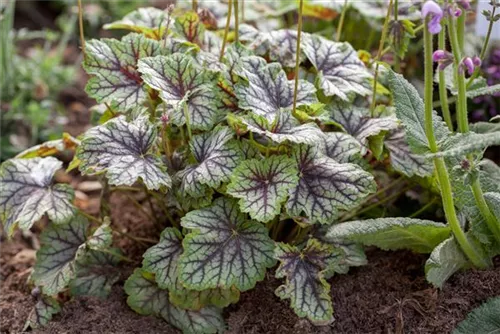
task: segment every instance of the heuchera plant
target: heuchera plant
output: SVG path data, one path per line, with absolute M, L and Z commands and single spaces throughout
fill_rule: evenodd
M 334 320 L 328 278 L 367 263 L 361 245 L 374 245 L 384 249 L 406 249 L 431 254 L 426 266 L 427 279 L 438 287 L 458 269 L 472 266 L 484 268 L 491 264 L 491 257 L 500 252 L 500 168 L 481 156 L 487 146 L 500 143 L 500 133 L 476 133 L 468 131 L 466 98 L 483 94 L 478 90 L 494 90 L 475 76 L 467 89 L 460 42 L 463 37 L 457 33 L 456 20 L 450 9 L 432 5 L 433 15 L 424 7 L 425 23 L 434 29 L 424 28 L 425 52 L 425 99 L 400 75 L 377 65 L 375 76 L 349 44 L 301 32 L 302 8 L 300 4 L 298 30 L 260 31 L 247 24 L 236 25 L 233 43 L 228 43 L 229 18 L 223 38 L 195 13 L 142 7 L 106 28 L 134 31 L 121 38 L 86 41 L 84 68 L 91 76 L 87 86 L 88 94 L 106 107 L 100 122 L 77 139 L 69 136 L 38 146 L 2 164 L 0 206 L 4 228 L 10 236 L 17 227 L 27 231 L 44 215 L 51 221 L 41 235 L 41 245 L 31 280 L 36 289 L 38 301 L 25 327 L 44 326 L 60 309 L 57 294 L 107 296 L 120 275 L 110 268 L 127 259 L 112 243 L 113 223 L 106 215 L 106 196 L 102 196 L 102 217 L 93 218 L 75 208 L 73 190 L 67 184 L 54 184 L 54 175 L 63 164 L 51 155 L 59 151 L 76 148 L 76 155 L 68 169 L 78 168 L 83 175 L 100 175 L 105 192 L 135 190 L 143 191 L 162 209 L 165 225 L 158 242 L 144 253 L 142 264 L 124 283 L 129 306 L 140 314 L 159 316 L 186 333 L 212 333 L 225 330 L 221 309 L 238 301 L 241 293 L 251 289 L 269 273 L 284 280 L 275 294 L 289 301 L 296 314 L 318 324 L 327 324 Z M 369 160 L 390 158 L 390 170 L 412 178 L 427 178 L 442 197 L 447 224 L 403 217 L 348 221 L 344 218 L 377 190 Z M 433 48 L 431 32 L 437 32 L 436 24 L 442 25 L 441 34 L 448 29 L 453 51 L 452 78 L 439 75 L 439 84 L 447 99 L 448 89 L 456 96 L 460 133 L 453 133 L 452 124 L 446 125 L 432 108 Z M 375 106 L 388 93 L 376 88 L 377 79 L 391 88 L 393 105 Z M 235 0 L 234 14 L 238 18 L 238 4 Z

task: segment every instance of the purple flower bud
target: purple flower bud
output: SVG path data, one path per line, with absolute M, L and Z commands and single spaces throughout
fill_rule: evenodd
M 474 56 L 472 59 L 474 66 L 477 67 L 481 66 L 482 63 L 480 58 L 478 56 Z
M 462 72 L 466 69 L 470 76 L 473 72 L 474 72 L 475 68 L 473 60 L 469 57 L 465 57 L 464 59 L 463 57 L 461 64 L 460 69 Z
M 465 10 L 469 10 L 471 9 L 470 0 L 460 0 L 456 2 Z
M 462 12 L 463 11 L 459 8 L 455 8 L 453 13 L 450 14 L 455 15 L 453 16 L 457 17 L 461 16 Z
M 432 34 L 438 34 L 441 30 L 441 26 L 440 22 L 443 17 L 444 13 L 440 6 L 433 1 L 426 1 L 422 8 L 422 18 L 425 19 L 429 16 L 432 17 L 428 23 L 428 31 Z
M 433 54 L 433 60 L 434 62 L 438 62 L 442 60 L 444 60 L 449 57 L 449 52 L 448 52 L 444 50 L 436 50 Z
M 161 121 L 163 125 L 164 125 L 168 124 L 169 120 L 169 117 L 167 113 L 163 113 L 160 118 Z

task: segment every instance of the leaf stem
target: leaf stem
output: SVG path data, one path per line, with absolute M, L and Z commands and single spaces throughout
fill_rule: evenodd
M 418 217 L 418 216 L 426 211 L 437 201 L 437 197 L 434 197 L 434 198 L 419 209 L 409 216 L 409 218 L 413 218 Z
M 348 5 L 348 0 L 344 0 L 344 4 L 339 22 L 338 29 L 337 27 L 336 40 L 337 42 L 340 41 L 342 31 L 345 19 L 346 14 L 349 6 Z
M 446 218 L 451 229 L 458 243 L 466 255 L 476 267 L 483 268 L 487 266 L 487 264 L 473 247 L 467 238 L 460 225 L 455 209 L 452 190 L 448 172 L 443 158 L 435 158 L 434 163 L 437 176 L 439 182 L 441 195 Z M 432 59 L 433 47 L 433 42 L 431 33 L 426 29 L 424 29 L 425 79 L 425 89 L 424 93 L 425 109 L 425 130 L 431 152 L 436 153 L 438 149 L 434 133 L 433 122 L 432 96 L 433 90 L 433 63 Z M 426 18 L 426 26 L 430 18 Z
M 198 1 L 196 0 L 192 0 L 192 12 L 193 10 L 196 14 L 198 7 Z
M 185 119 L 187 131 L 188 133 L 188 140 L 191 140 L 192 136 L 192 134 L 190 124 L 190 120 L 188 106 L 187 101 L 185 101 L 183 106 Z
M 370 109 L 371 116 L 374 117 L 374 113 L 376 104 L 376 93 L 378 80 L 379 66 L 379 61 L 382 55 L 383 49 L 385 42 L 390 18 L 393 5 L 393 0 L 390 0 L 385 19 L 378 51 L 374 61 L 375 61 L 375 69 L 373 89 L 372 95 L 372 99 Z
M 453 132 L 453 124 L 449 107 L 448 96 L 446 85 L 446 80 L 444 72 L 445 71 L 439 70 L 438 74 L 439 76 L 439 92 L 441 108 L 444 119 L 450 131 Z M 442 50 L 446 50 L 446 27 L 443 27 L 439 34 L 438 41 L 438 49 Z
M 83 15 L 82 0 L 78 0 L 78 11 L 80 36 L 80 40 L 82 52 L 84 55 L 84 59 L 85 57 L 86 52 L 85 45 L 84 31 L 83 22 Z
M 135 199 L 129 194 L 128 193 L 124 193 L 128 200 L 129 199 L 132 203 L 132 204 L 144 214 L 146 215 L 148 219 L 152 222 L 155 222 L 155 220 L 153 216 Z
M 496 240 L 500 243 L 500 227 L 495 217 L 488 206 L 484 198 L 484 195 L 479 181 L 475 180 L 471 186 L 476 203 L 480 211 L 486 222 L 488 227 L 493 234 Z
M 100 225 L 102 224 L 102 221 L 100 219 L 89 214 L 79 208 L 77 208 L 78 212 L 85 217 L 90 220 Z
M 134 263 L 138 261 L 135 261 L 126 256 L 122 255 L 107 249 L 99 249 L 99 252 L 101 252 L 109 254 L 115 256 L 121 260 L 126 261 L 124 262 Z
M 299 5 L 298 21 L 297 32 L 296 56 L 296 61 L 294 75 L 295 73 L 294 82 L 294 89 L 293 104 L 292 113 L 295 113 L 296 109 L 298 89 L 299 75 L 300 58 L 300 54 L 301 48 L 300 49 L 301 42 L 302 24 L 303 24 L 302 20 L 303 8 L 303 0 L 300 0 Z
M 235 30 L 234 28 L 235 34 L 235 42 L 238 42 L 239 40 L 239 1 L 237 0 L 233 0 L 234 6 L 234 10 L 235 26 Z
M 222 62 L 224 56 L 225 50 L 226 45 L 228 37 L 230 24 L 232 11 L 232 4 L 233 0 L 229 0 L 228 3 L 228 9 L 226 23 L 224 33 L 223 42 L 221 47 L 221 51 L 219 59 L 220 62 Z
M 115 232 L 122 236 L 130 239 L 131 240 L 135 241 L 144 245 L 148 245 L 145 243 L 154 244 L 158 243 L 158 240 L 148 239 L 150 238 L 145 238 L 134 236 L 128 233 L 117 230 L 113 230 L 113 232 Z

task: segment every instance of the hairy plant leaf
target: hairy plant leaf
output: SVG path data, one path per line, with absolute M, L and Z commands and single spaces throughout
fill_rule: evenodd
M 237 201 L 225 198 L 218 198 L 211 207 L 189 212 L 181 219 L 181 225 L 193 231 L 185 237 L 183 242 L 184 250 L 180 262 L 180 279 L 183 285 L 191 289 L 200 290 L 211 288 L 221 288 L 228 289 L 234 286 L 241 291 L 245 291 L 254 287 L 257 281 L 263 280 L 266 269 L 274 265 L 273 253 L 274 242 L 269 238 L 267 228 L 263 225 L 254 221 L 248 221 L 243 214 L 239 212 Z
M 238 74 L 248 82 L 237 82 L 235 89 L 235 93 L 239 101 L 239 107 L 265 117 L 271 121 L 273 121 L 277 112 L 282 108 L 291 109 L 293 104 L 294 81 L 288 79 L 280 64 L 276 63 L 267 64 L 263 58 L 253 56 L 242 58 Z M 315 89 L 311 83 L 303 80 L 299 80 L 297 95 L 297 106 L 316 102 Z
M 429 151 L 429 143 L 426 134 L 425 127 L 424 103 L 416 89 L 401 75 L 389 70 L 388 75 L 389 86 L 393 94 L 394 102 L 396 109 L 396 114 L 401 123 L 405 127 L 407 141 L 413 153 L 425 153 Z M 450 132 L 445 124 L 435 111 L 433 113 L 433 121 L 435 137 L 438 142 L 446 138 Z
M 340 43 L 331 41 L 319 36 L 313 35 L 308 35 L 304 40 L 304 53 L 318 72 L 318 84 L 326 96 L 336 96 L 342 100 L 348 101 L 352 95 L 358 94 L 364 96 L 370 94 L 371 90 L 369 80 L 371 76 L 364 64 L 358 57 L 356 51 L 347 43 Z
M 195 311 L 182 309 L 175 306 L 169 301 L 169 292 L 159 288 L 150 274 L 138 268 L 134 272 L 125 283 L 124 287 L 125 291 L 128 295 L 127 302 L 130 307 L 139 314 L 146 315 L 153 315 L 162 318 L 172 325 L 181 329 L 185 333 L 195 334 L 200 333 L 216 333 L 224 330 L 224 322 L 220 310 L 214 307 L 208 307 Z
M 278 110 L 274 120 L 270 120 L 266 117 L 255 114 L 251 114 L 247 117 L 243 119 L 243 124 L 245 124 L 249 131 L 262 135 L 276 143 L 282 143 L 286 141 L 294 143 L 301 143 L 313 145 L 321 142 L 323 135 L 322 131 L 317 127 L 315 123 L 310 123 L 300 124 L 299 121 L 294 118 L 290 111 L 286 110 Z
M 41 144 L 32 147 L 22 152 L 15 156 L 16 159 L 25 159 L 39 157 L 45 157 L 50 156 L 69 150 L 74 151 L 79 144 L 80 146 L 80 141 L 67 133 L 63 133 L 62 139 L 51 140 Z
M 493 95 L 500 92 L 500 84 L 496 84 L 496 85 L 487 86 L 472 90 L 468 90 L 466 96 L 467 94 L 467 97 L 472 99 L 473 98 L 484 95 Z
M 294 151 L 294 157 L 298 163 L 299 173 L 299 185 L 290 191 L 290 196 L 286 206 L 290 215 L 301 216 L 303 212 L 313 223 L 318 222 L 325 224 L 333 223 L 334 219 L 337 218 L 339 210 L 349 210 L 355 207 L 370 193 L 374 191 L 376 187 L 372 175 L 366 172 L 356 165 L 339 163 L 332 159 L 325 156 L 321 156 L 315 148 L 301 145 Z
M 49 296 L 41 295 L 40 298 L 35 305 L 30 313 L 22 331 L 26 331 L 30 329 L 36 329 L 45 326 L 51 320 L 53 316 L 61 311 L 61 308 L 57 300 Z
M 106 298 L 109 294 L 113 285 L 120 279 L 120 272 L 116 267 L 120 260 L 117 255 L 120 255 L 120 250 L 115 248 L 107 248 L 111 252 L 117 254 L 116 256 L 112 254 L 103 252 L 96 250 L 89 250 L 80 257 L 78 257 L 75 264 L 76 268 L 75 277 L 69 284 L 70 290 L 73 296 L 83 295 L 88 296 L 93 296 L 101 298 Z
M 216 102 L 217 98 L 216 89 L 216 83 L 211 77 L 210 73 L 194 64 L 192 59 L 184 54 L 178 53 L 168 56 L 163 56 L 141 59 L 139 62 L 138 70 L 142 73 L 142 77 L 147 84 L 160 92 L 160 96 L 169 108 L 173 108 L 172 119 L 173 123 L 179 126 L 185 124 L 187 120 L 192 128 L 207 130 L 213 126 L 216 120 L 218 113 Z M 187 113 L 189 120 L 185 119 Z
M 464 156 L 470 153 L 476 152 L 480 152 L 490 146 L 500 145 L 500 131 L 488 133 L 480 134 L 471 132 L 463 134 L 459 133 L 454 135 L 447 139 L 443 146 L 443 150 L 434 154 L 429 154 L 429 156 L 444 157 L 457 157 Z
M 312 321 L 318 323 L 323 322 L 329 322 L 333 320 L 333 310 L 330 293 L 330 286 L 327 282 L 324 276 L 324 272 L 336 262 L 335 251 L 331 245 L 323 244 L 315 239 L 309 239 L 307 245 L 302 249 L 282 243 L 278 244 L 275 251 L 275 257 L 281 262 L 276 272 L 276 278 L 286 278 L 286 283 L 278 287 L 275 292 L 281 299 L 290 299 L 291 305 L 294 310 L 299 317 L 306 317 Z
M 47 214 L 50 220 L 56 223 L 61 223 L 69 220 L 74 213 L 72 202 L 74 197 L 73 189 L 67 184 L 53 184 L 54 173 L 62 167 L 62 162 L 52 157 L 44 158 L 22 159 L 13 159 L 5 161 L 0 168 L 0 218 L 9 237 L 13 233 L 16 225 L 25 230 L 29 230 L 34 223 Z
M 459 323 L 452 333 L 454 334 L 487 333 L 489 334 L 500 333 L 500 297 L 492 297 L 481 305 L 470 312 L 467 316 L 467 318 Z
M 240 210 L 249 213 L 251 218 L 263 222 L 268 222 L 281 212 L 281 205 L 287 197 L 289 190 L 297 185 L 298 179 L 298 173 L 296 162 L 291 158 L 280 156 L 272 156 L 264 160 L 260 159 L 247 160 L 243 162 L 235 169 L 231 178 L 231 182 L 227 188 L 227 193 L 234 197 L 239 198 Z
M 170 21 L 170 17 L 166 11 L 152 7 L 147 7 L 143 8 L 140 8 L 128 14 L 120 20 L 104 25 L 103 29 L 121 29 L 128 30 L 143 34 L 154 39 L 158 40 L 162 39 L 167 27 L 168 21 Z
M 229 181 L 232 171 L 238 164 L 241 158 L 241 153 L 235 143 L 229 141 L 233 135 L 230 129 L 226 127 L 218 127 L 210 133 L 204 133 L 194 136 L 190 143 L 191 151 L 195 159 L 196 163 L 188 166 L 177 175 L 182 181 L 181 186 L 181 190 L 194 197 L 198 198 L 206 194 L 207 187 L 217 188 L 221 182 Z
M 453 237 L 450 237 L 437 246 L 432 252 L 429 258 L 426 262 L 425 266 L 426 280 L 437 287 L 442 287 L 445 281 L 456 272 L 468 265 L 468 260 L 462 252 L 459 246 Z
M 110 185 L 123 185 L 132 186 L 138 179 L 142 180 L 148 189 L 156 190 L 162 187 L 171 187 L 171 180 L 160 158 L 152 153 L 157 136 L 157 130 L 148 120 L 146 116 L 142 116 L 128 123 L 123 116 L 113 119 L 100 126 L 93 127 L 85 133 L 80 146 L 77 151 L 77 156 L 81 161 L 79 168 L 83 174 L 92 175 L 105 172 Z
M 374 118 L 370 117 L 368 109 L 358 107 L 341 103 L 343 104 L 334 104 L 329 107 L 330 117 L 334 122 L 341 125 L 347 133 L 356 138 L 365 149 L 368 145 L 368 138 L 379 134 L 383 131 L 389 131 L 398 127 L 398 121 L 394 116 Z
M 147 101 L 147 93 L 145 89 L 143 80 L 137 70 L 137 62 L 142 58 L 155 56 L 161 54 L 161 45 L 156 41 L 149 39 L 142 35 L 133 33 L 123 37 L 121 41 L 113 39 L 90 40 L 86 43 L 85 54 L 85 60 L 83 66 L 87 73 L 92 75 L 86 87 L 86 92 L 100 103 L 114 103 L 119 110 L 128 110 Z
M 86 242 L 86 234 L 89 224 L 87 220 L 79 216 L 76 216 L 66 224 L 51 224 L 44 230 L 40 237 L 41 247 L 37 252 L 37 260 L 31 277 L 37 286 L 41 287 L 44 294 L 51 295 L 56 294 L 64 289 L 75 276 L 75 261 L 80 254 L 81 256 L 80 247 Z
M 436 246 L 449 237 L 450 233 L 450 228 L 446 225 L 427 220 L 415 219 L 403 217 L 399 218 L 386 218 L 370 219 L 358 221 L 351 221 L 330 226 L 327 231 L 326 238 L 336 242 L 346 240 L 364 244 L 370 246 L 372 245 L 385 250 L 410 249 L 419 253 L 431 253 Z
M 393 168 L 397 171 L 409 177 L 416 175 L 422 177 L 432 176 L 434 167 L 431 159 L 427 158 L 426 156 L 412 153 L 410 148 L 406 141 L 404 128 L 400 127 L 398 129 L 391 131 L 385 139 L 384 144 L 390 154 L 390 161 Z
M 324 141 L 321 147 L 323 154 L 330 158 L 331 158 L 340 163 L 346 163 L 353 162 L 361 156 L 361 151 L 362 147 L 360 143 L 353 137 L 351 135 L 339 132 L 331 132 L 323 134 Z

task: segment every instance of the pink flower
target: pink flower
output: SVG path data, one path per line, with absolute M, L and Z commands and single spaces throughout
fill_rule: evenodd
M 441 20 L 444 15 L 443 11 L 440 6 L 433 1 L 426 1 L 422 8 L 422 18 L 425 20 L 429 15 L 430 19 L 428 25 L 428 31 L 432 34 L 438 34 L 441 30 Z

